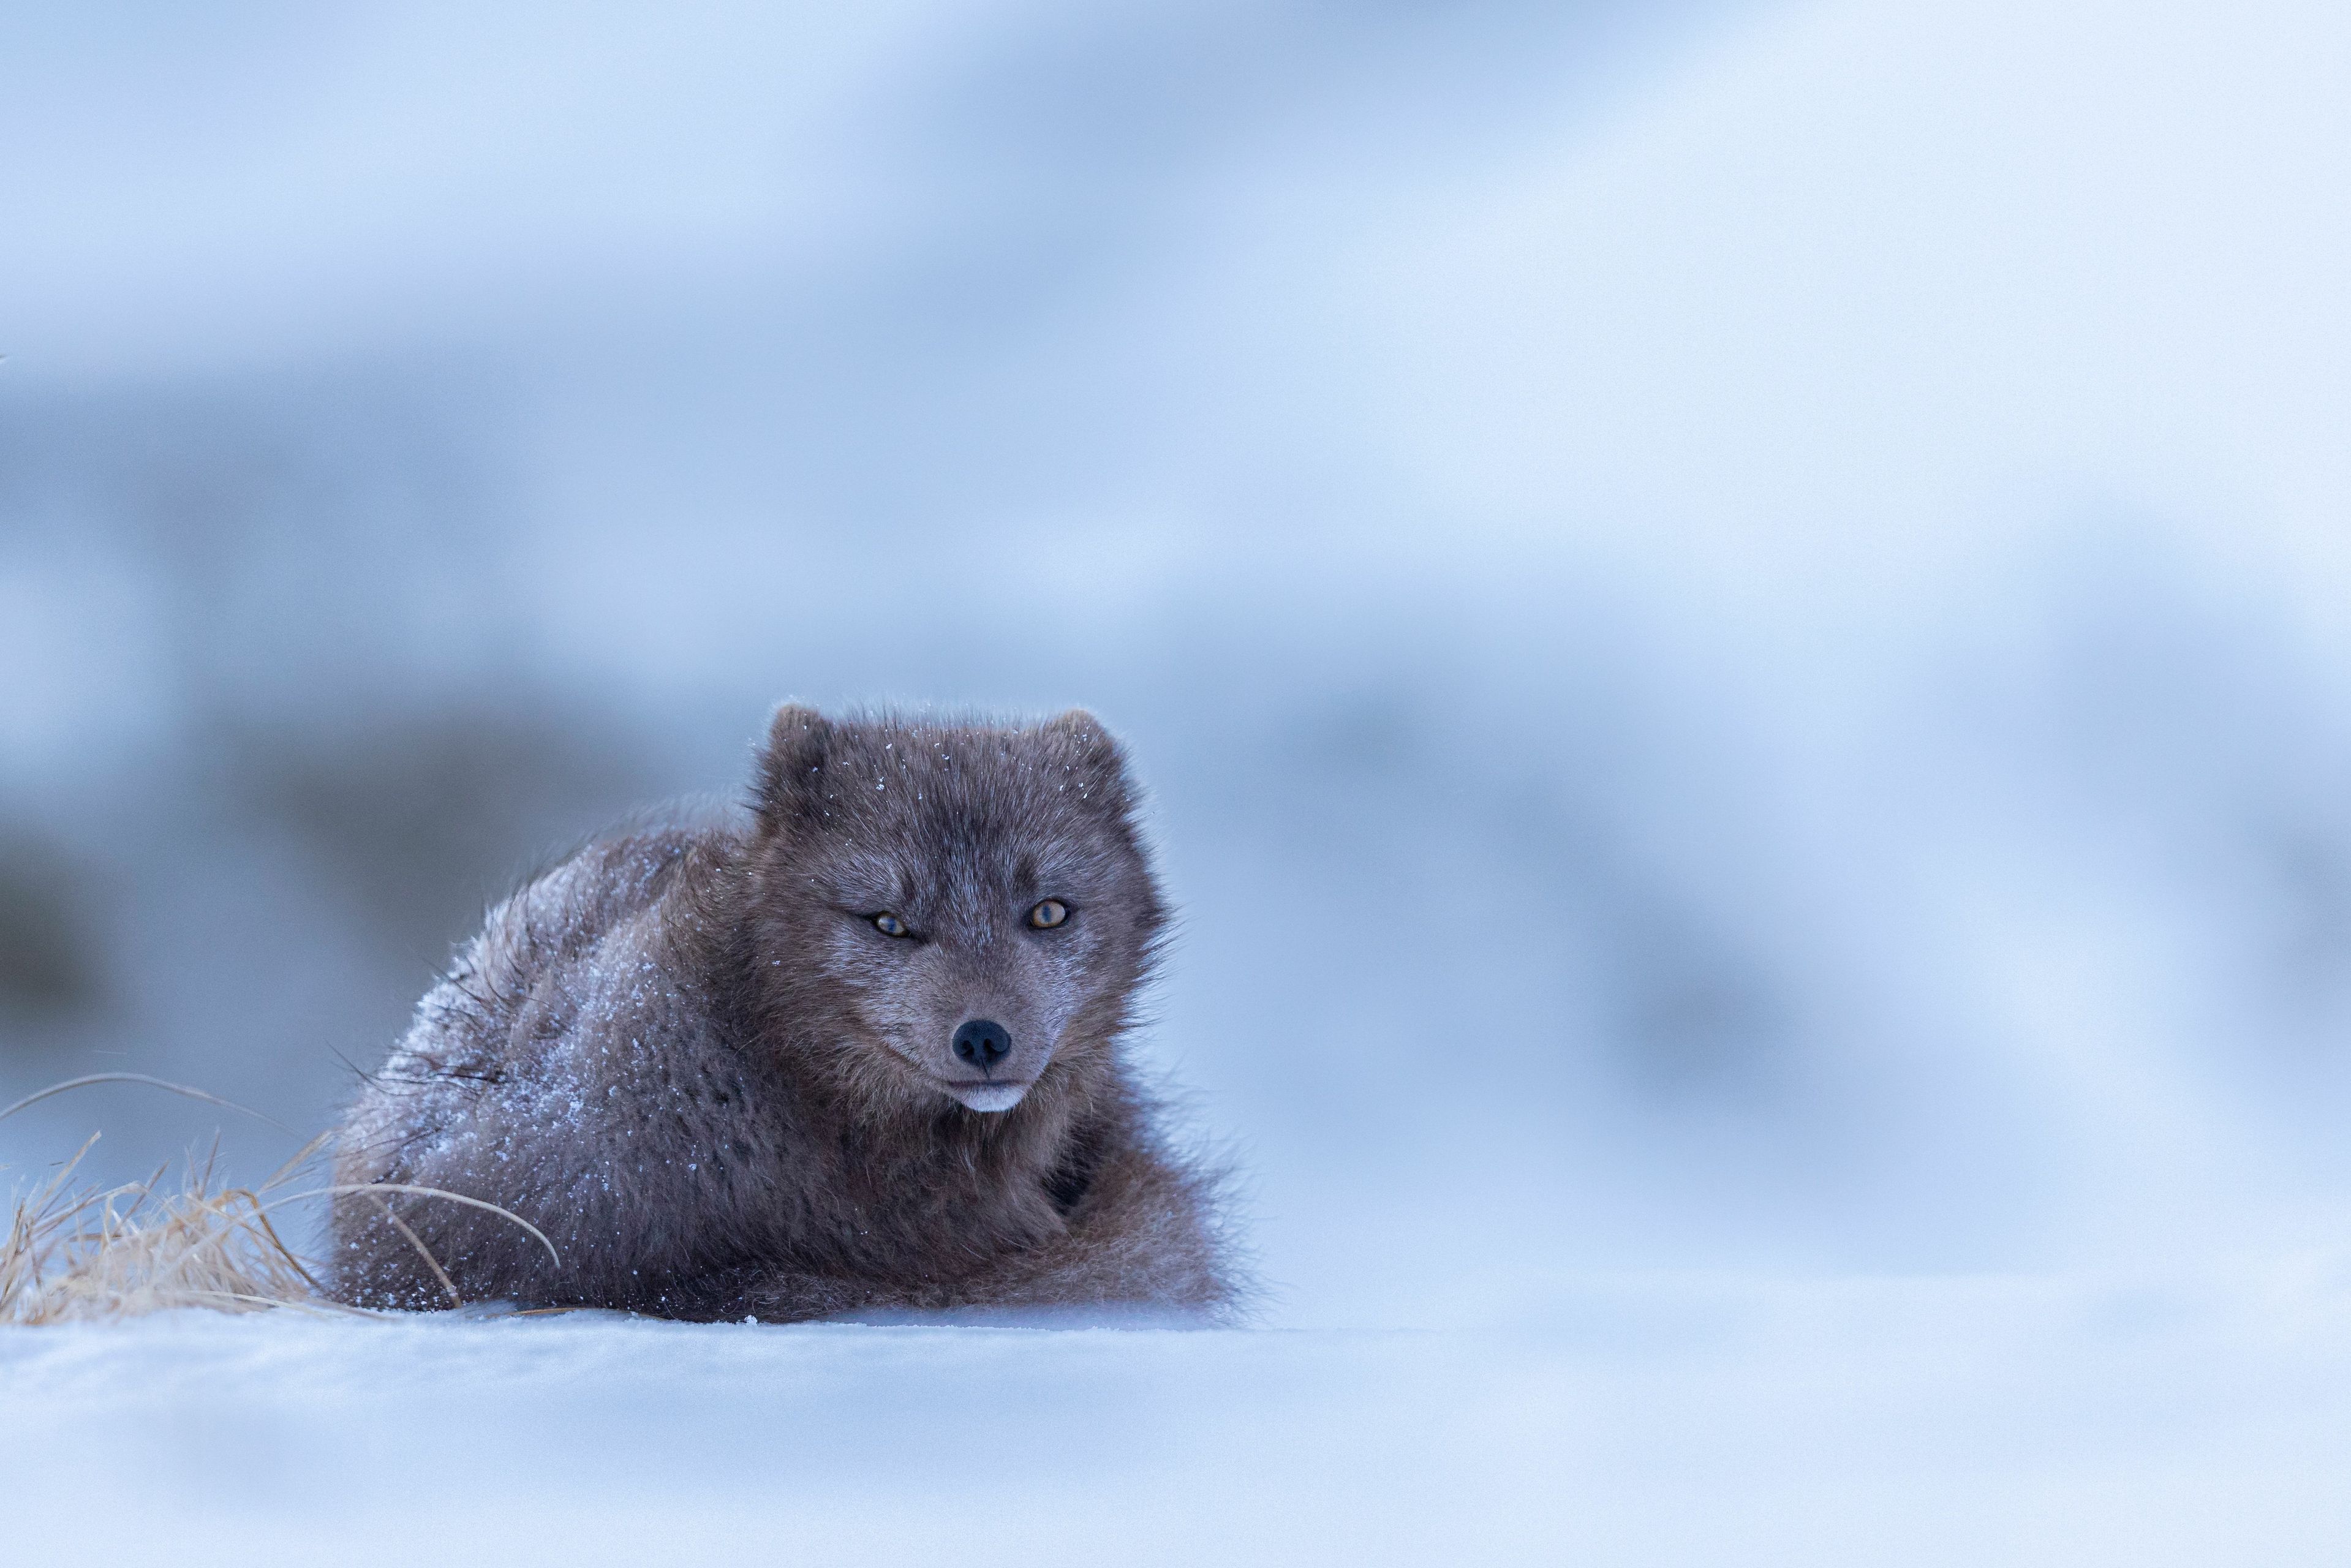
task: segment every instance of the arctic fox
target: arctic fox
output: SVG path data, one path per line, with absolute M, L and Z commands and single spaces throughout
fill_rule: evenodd
M 880 717 L 839 721 L 789 705 L 773 716 L 744 821 L 653 827 L 599 841 L 495 908 L 350 1112 L 338 1138 L 337 1185 L 331 1220 L 331 1291 L 354 1305 L 423 1309 L 481 1301 L 607 1307 L 675 1318 L 799 1320 L 859 1311 L 1141 1304 L 1221 1316 L 1238 1299 L 1212 1174 L 1172 1148 L 1121 1049 L 1168 917 L 1134 822 L 1134 793 L 1118 745 L 1083 711 L 1020 729 Z M 434 1188 L 507 1210 L 544 1233 L 553 1251 L 501 1214 L 405 1188 Z

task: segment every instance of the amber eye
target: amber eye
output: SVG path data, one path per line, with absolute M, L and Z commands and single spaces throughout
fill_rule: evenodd
M 892 914 L 884 912 L 872 916 L 872 925 L 883 935 L 893 937 L 904 937 L 911 935 L 911 929 L 903 920 Z
M 1036 929 L 1048 929 L 1060 925 L 1067 919 L 1069 912 L 1066 905 L 1059 900 L 1048 898 L 1036 904 L 1028 915 L 1028 923 Z

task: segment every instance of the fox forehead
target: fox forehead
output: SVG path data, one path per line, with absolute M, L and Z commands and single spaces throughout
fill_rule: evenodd
M 1114 852 L 1106 845 L 1046 839 L 1034 841 L 972 840 L 943 845 L 911 835 L 900 841 L 845 843 L 812 858 L 807 883 L 827 901 L 861 911 L 895 909 L 964 897 L 1026 901 L 1051 894 L 1099 894 L 1114 877 Z
M 1144 907 L 1155 899 L 1120 749 L 1088 715 L 1077 710 L 1044 724 L 1019 727 L 912 722 L 890 716 L 833 720 L 797 705 L 778 709 L 763 750 L 754 801 L 766 857 L 808 896 L 859 913 L 950 912 L 979 919 L 1052 895 L 1084 904 L 1130 894 Z

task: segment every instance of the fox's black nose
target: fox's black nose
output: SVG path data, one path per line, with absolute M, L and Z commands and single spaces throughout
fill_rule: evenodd
M 952 1050 L 958 1059 L 977 1067 L 986 1073 L 1011 1051 L 1010 1033 L 1002 1025 L 987 1019 L 973 1019 L 963 1024 L 953 1036 Z

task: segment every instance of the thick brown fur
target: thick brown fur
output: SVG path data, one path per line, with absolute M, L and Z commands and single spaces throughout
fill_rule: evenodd
M 495 909 L 350 1113 L 339 1139 L 338 1183 L 434 1187 L 499 1206 L 547 1232 L 556 1258 L 507 1218 L 429 1196 L 340 1195 L 331 1214 L 332 1291 L 351 1304 L 423 1309 L 477 1301 L 608 1307 L 682 1318 L 802 1319 L 863 1311 L 1138 1305 L 1221 1316 L 1238 1298 L 1210 1174 L 1172 1148 L 1123 1048 L 1168 918 L 1135 826 L 1134 792 L 1119 747 L 1084 713 L 1019 729 L 882 716 L 837 721 L 789 706 L 774 716 L 745 820 L 663 824 L 598 841 Z M 958 1026 L 984 1017 L 1006 1027 L 1011 1051 L 983 1071 L 949 1046 Z M 1047 898 L 1070 911 L 1060 926 L 1040 930 L 1029 916 Z M 898 937 L 875 925 L 884 911 L 904 924 Z

